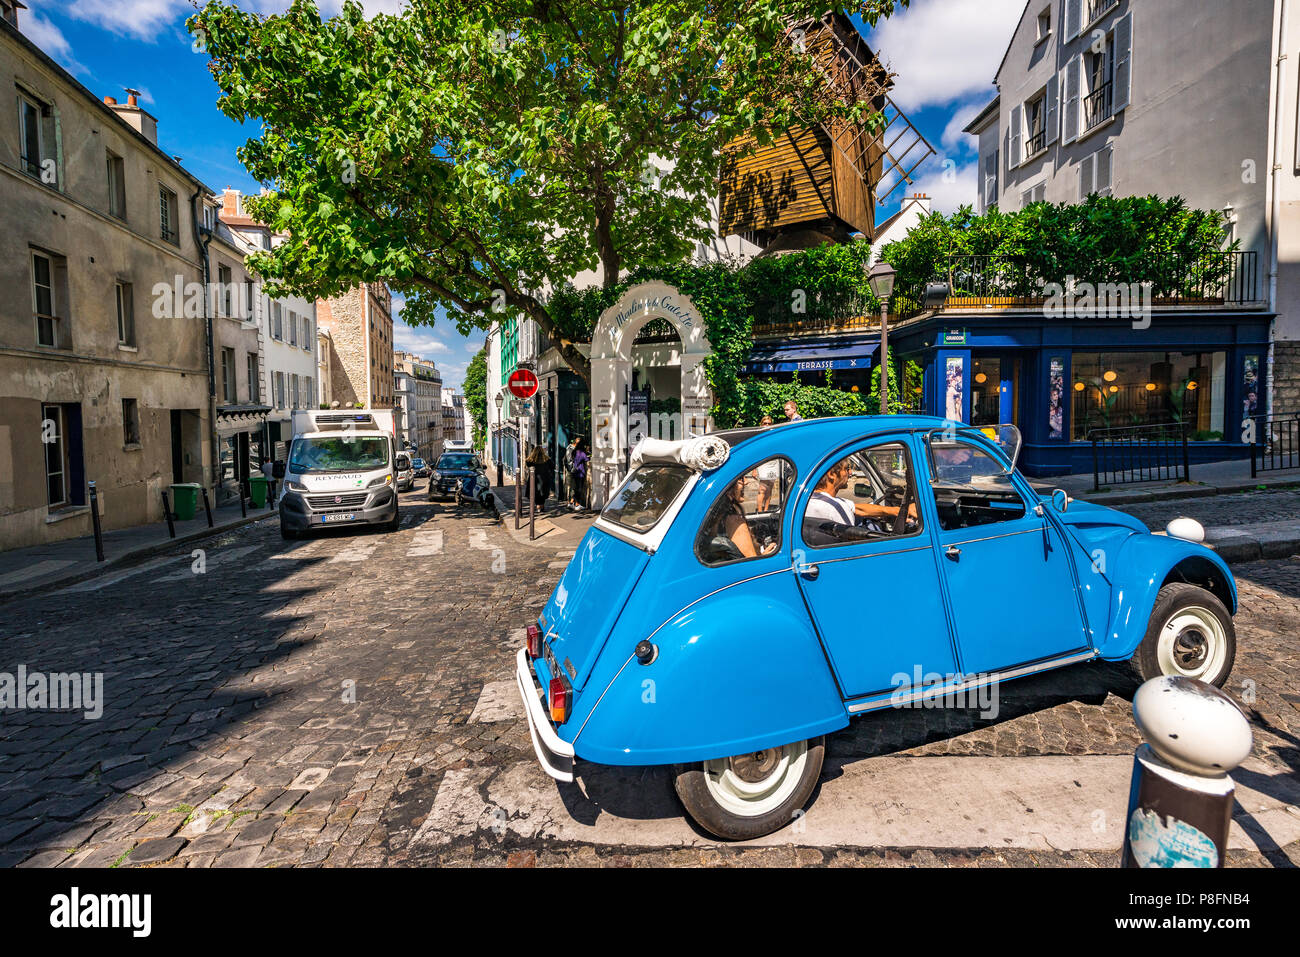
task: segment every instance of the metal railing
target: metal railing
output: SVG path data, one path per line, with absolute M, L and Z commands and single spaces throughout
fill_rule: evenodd
M 1166 423 L 1155 425 L 1118 427 L 1090 430 L 1087 435 L 1092 445 L 1094 472 L 1094 492 L 1106 486 L 1176 479 L 1191 481 L 1186 423 Z
M 1030 134 L 1027 139 L 1026 144 L 1026 158 L 1030 157 L 1046 148 L 1046 129 L 1042 128 L 1035 132 Z
M 1188 257 L 1165 253 L 1143 257 L 1131 267 L 1103 260 L 1081 261 L 1077 266 L 1025 256 L 1017 257 L 982 255 L 955 256 L 936 264 L 936 273 L 929 281 L 946 281 L 950 290 L 945 309 L 993 306 L 1039 306 L 1048 300 L 1047 284 L 1056 283 L 1075 309 L 1089 308 L 1081 303 L 1091 302 L 1096 314 L 1140 305 L 1132 301 L 1134 294 L 1148 295 L 1140 286 L 1149 282 L 1151 305 L 1227 305 L 1259 302 L 1258 251 L 1239 250 Z M 909 314 L 919 310 L 925 283 L 899 284 L 891 301 L 891 313 Z M 1091 286 L 1092 296 L 1084 299 L 1081 290 L 1085 283 Z
M 1249 417 L 1254 429 L 1253 440 L 1250 444 L 1251 456 L 1251 478 L 1256 477 L 1259 471 L 1267 471 L 1300 468 L 1300 412 L 1277 415 L 1258 415 Z
M 1113 82 L 1107 81 L 1083 99 L 1084 118 L 1083 131 L 1090 130 L 1113 115 Z

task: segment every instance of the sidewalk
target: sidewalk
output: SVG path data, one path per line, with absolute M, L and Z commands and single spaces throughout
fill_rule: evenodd
M 247 517 L 243 516 L 238 500 L 212 509 L 213 527 L 209 529 L 201 498 L 195 519 L 175 522 L 176 538 L 170 538 L 166 521 L 103 532 L 104 562 L 97 561 L 93 536 L 69 539 L 49 544 L 0 552 L 0 603 L 5 603 L 55 585 L 68 585 L 97 575 L 108 569 L 132 564 L 144 558 L 253 522 L 278 516 L 274 509 L 254 509 L 249 503 Z
M 514 529 L 515 487 L 507 476 L 505 485 L 494 487 L 493 493 L 502 517 L 503 526 L 514 539 L 522 543 L 561 548 L 576 546 L 597 516 L 596 512 L 577 513 L 558 503 L 553 495 L 547 501 L 547 506 L 538 512 L 534 525 L 535 538 L 530 543 L 528 527 L 528 513 L 526 499 L 521 513 L 519 530 Z
M 1190 482 L 1164 481 L 1126 484 L 1093 492 L 1094 477 L 1091 472 L 1048 478 L 1032 478 L 1031 483 L 1042 492 L 1049 492 L 1056 488 L 1064 489 L 1071 497 L 1106 505 L 1142 503 L 1174 498 L 1185 498 L 1300 484 L 1300 469 L 1260 473 L 1257 478 L 1251 478 L 1249 460 L 1221 462 L 1190 465 Z

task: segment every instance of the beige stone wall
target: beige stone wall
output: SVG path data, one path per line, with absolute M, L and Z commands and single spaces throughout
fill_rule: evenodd
M 1275 341 L 1274 346 L 1273 369 L 1273 413 L 1278 414 L 1300 412 L 1300 341 Z
M 394 360 L 391 297 L 384 283 L 368 283 L 317 303 L 317 316 L 320 327 L 329 330 L 338 364 L 330 366 L 333 398 L 344 404 L 360 401 L 373 408 L 392 408 L 395 404 L 393 376 Z M 369 310 L 364 300 L 369 297 Z
M 106 530 L 163 518 L 159 491 L 172 481 L 172 411 L 177 412 L 181 435 L 178 451 L 183 479 L 202 482 L 210 452 L 206 336 L 203 318 L 154 310 L 156 285 L 172 288 L 201 281 L 190 199 L 199 186 L 179 167 L 29 49 L 10 31 L 0 29 L 0 87 L 11 92 L 0 104 L 0 370 L 0 548 L 23 547 L 91 533 L 84 483 L 96 481 Z M 56 181 L 44 184 L 21 168 L 16 87 L 51 105 Z M 68 504 L 51 507 L 46 496 L 44 405 L 59 405 L 68 412 Z M 33 305 L 33 250 L 48 254 L 60 267 L 55 299 L 60 335 L 57 347 L 39 345 Z M 108 215 L 107 150 L 123 158 L 126 205 L 124 218 Z M 118 344 L 115 283 L 130 284 L 134 341 Z M 161 238 L 158 184 L 177 193 L 177 244 Z M 125 442 L 122 399 L 135 399 L 139 409 L 140 443 Z

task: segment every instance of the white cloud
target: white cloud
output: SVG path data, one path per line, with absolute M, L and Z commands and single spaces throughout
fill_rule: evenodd
M 422 357 L 432 357 L 438 354 L 451 352 L 451 348 L 439 338 L 426 328 L 420 329 L 415 329 L 400 323 L 394 323 L 394 343 L 397 349 L 413 353 Z
M 39 48 L 70 72 L 76 74 L 89 75 L 89 70 L 74 58 L 71 45 L 58 27 L 35 11 L 24 11 L 20 21 L 22 32 Z
M 914 0 L 910 7 L 881 22 L 868 39 L 874 51 L 898 75 L 891 97 L 900 108 L 906 111 L 982 96 L 985 103 L 993 97 L 992 80 L 1025 5 L 1025 0 Z
M 976 99 L 955 106 L 941 136 L 941 145 L 950 152 L 961 152 L 967 150 L 975 150 L 979 147 L 977 138 L 964 132 L 964 129 L 987 104 L 985 101 Z
M 954 212 L 962 205 L 976 206 L 978 199 L 978 159 L 965 164 L 954 163 L 947 169 L 940 167 L 916 179 L 914 186 L 908 188 L 907 193 L 920 193 L 930 196 L 932 210 L 948 214 Z
M 162 33 L 183 30 L 183 21 L 195 12 L 195 7 L 187 0 L 60 0 L 60 7 L 67 16 L 102 27 L 117 34 L 147 41 L 156 41 Z M 288 0 L 237 0 L 237 5 L 247 10 L 266 15 L 283 13 L 290 5 Z M 364 0 L 363 7 L 368 15 L 379 13 L 396 13 L 407 0 Z M 341 11 L 342 0 L 324 0 L 318 4 L 324 16 L 335 16 Z

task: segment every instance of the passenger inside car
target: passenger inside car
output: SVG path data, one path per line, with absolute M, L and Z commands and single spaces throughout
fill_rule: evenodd
M 751 558 L 773 553 L 778 546 L 774 542 L 760 548 L 755 543 L 747 521 L 744 503 L 749 480 L 749 476 L 742 476 L 733 485 L 727 497 L 726 507 L 719 512 L 719 524 L 715 534 L 723 536 L 733 544 L 742 557 Z

